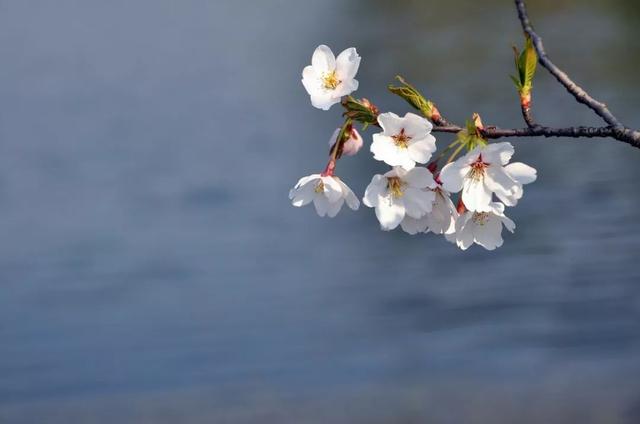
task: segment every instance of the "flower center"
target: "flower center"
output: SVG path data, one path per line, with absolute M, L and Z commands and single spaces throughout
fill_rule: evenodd
M 322 180 L 320 180 L 316 186 L 314 191 L 316 192 L 314 193 L 320 193 L 324 192 L 324 184 Z
M 330 90 L 335 90 L 337 87 L 342 81 L 338 79 L 335 69 L 334 71 L 327 73 L 325 73 L 322 79 L 324 88 Z
M 392 196 L 396 198 L 399 198 L 403 196 L 403 186 L 405 185 L 403 181 L 398 177 L 388 177 L 387 180 L 387 187 Z
M 473 216 L 472 218 L 475 223 L 479 225 L 485 225 L 485 224 L 489 218 L 490 214 L 491 213 L 485 212 L 474 212 Z
M 404 129 L 402 129 L 399 134 L 393 135 L 392 138 L 394 140 L 394 144 L 398 147 L 402 148 L 406 148 L 408 147 L 408 143 L 411 139 L 411 137 L 407 136 Z
M 483 179 L 485 174 L 485 169 L 490 165 L 483 162 L 481 154 L 477 161 L 471 164 L 471 168 L 469 172 L 468 177 L 476 181 Z

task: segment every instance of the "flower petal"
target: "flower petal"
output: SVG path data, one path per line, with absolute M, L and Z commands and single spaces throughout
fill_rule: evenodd
M 294 187 L 296 189 L 301 187 L 309 182 L 313 180 L 315 180 L 321 177 L 320 174 L 310 174 L 312 175 L 305 176 L 299 179 L 299 180 Z
M 405 114 L 403 121 L 403 125 L 406 134 L 410 137 L 418 139 L 422 139 L 431 132 L 433 127 L 431 123 L 425 118 L 410 112 Z
M 523 163 L 515 162 L 505 166 L 505 171 L 515 180 L 521 184 L 528 184 L 534 182 L 537 178 L 537 170 Z
M 321 177 L 324 184 L 324 194 L 327 198 L 330 203 L 334 203 L 339 199 L 343 197 L 342 192 L 342 188 L 338 181 L 334 177 L 328 176 L 326 177 Z
M 328 93 L 315 93 L 311 95 L 311 102 L 313 106 L 319 109 L 324 110 L 328 110 L 335 104 L 339 103 L 341 99 L 339 97 L 337 98 Z
M 371 151 L 374 155 L 374 159 L 384 162 L 391 166 L 401 166 L 408 170 L 415 166 L 415 162 L 410 158 L 406 149 L 395 146 L 392 138 L 381 133 L 373 134 L 373 141 L 370 148 Z
M 442 183 L 442 187 L 447 191 L 451 193 L 456 193 L 462 190 L 464 181 L 464 177 L 468 174 L 469 168 L 463 163 L 456 161 L 448 164 L 443 167 L 439 175 L 439 177 Z
M 431 212 L 427 215 L 429 230 L 436 234 L 449 233 L 455 233 L 455 222 L 456 210 L 455 206 L 449 197 L 444 195 L 440 189 L 433 193 L 435 196 Z
M 399 133 L 403 127 L 403 120 L 399 116 L 392 112 L 387 112 L 379 115 L 377 120 L 383 130 L 383 134 L 389 136 L 395 135 Z
M 499 217 L 492 214 L 481 224 L 474 226 L 474 238 L 476 243 L 488 250 L 493 250 L 499 247 L 503 244 L 503 239 L 501 235 L 502 229 L 502 223 Z
M 354 78 L 358 70 L 360 64 L 361 58 L 358 54 L 355 48 L 351 47 L 341 52 L 338 56 L 336 60 L 336 70 L 338 78 L 342 80 L 349 80 Z
M 353 210 L 358 210 L 360 203 L 358 199 L 353 192 L 343 181 L 339 179 L 338 181 L 341 186 L 344 199 L 345 199 L 348 206 L 350 208 Z
M 489 144 L 481 150 L 483 161 L 487 163 L 496 164 L 506 165 L 510 160 L 514 152 L 514 148 L 512 144 L 508 142 L 501 142 L 499 143 L 491 143 Z
M 418 163 L 424 164 L 428 162 L 436 148 L 436 138 L 429 134 L 420 139 L 416 140 L 412 140 L 408 146 L 407 150 L 411 159 Z
M 324 73 L 333 72 L 336 67 L 336 62 L 335 57 L 333 53 L 329 47 L 325 45 L 321 45 L 316 48 L 313 54 L 312 59 L 312 65 L 315 71 L 320 74 Z
M 319 195 L 315 195 L 313 201 L 316 211 L 320 217 L 324 217 L 326 215 L 329 208 L 329 203 L 330 203 L 326 196 Z
M 375 210 L 378 219 L 383 230 L 392 230 L 397 227 L 405 216 L 405 208 L 401 199 L 395 199 L 389 194 L 384 197 L 381 197 Z
M 354 79 L 350 79 L 344 81 L 339 84 L 333 92 L 333 95 L 338 98 L 341 99 L 342 96 L 348 95 L 357 90 L 359 85 L 358 81 Z
M 304 206 L 311 202 L 314 198 L 316 194 L 315 192 L 315 188 L 313 184 L 307 184 L 297 189 L 291 189 L 289 196 L 292 201 L 292 205 L 296 207 Z
M 405 216 L 400 225 L 402 229 L 410 235 L 414 235 L 419 233 L 423 233 L 427 231 L 427 221 L 426 217 L 418 219 L 413 218 L 409 216 Z
M 474 237 L 473 232 L 475 224 L 471 218 L 473 213 L 474 212 L 468 212 L 458 218 L 455 225 L 456 243 L 459 248 L 463 250 L 467 250 L 474 242 Z
M 407 172 L 403 179 L 406 182 L 412 187 L 421 188 L 434 188 L 436 184 L 431 173 L 427 168 L 421 167 L 415 167 Z
M 488 211 L 492 193 L 488 189 L 484 183 L 483 179 L 479 179 L 465 178 L 464 180 L 462 194 L 462 199 L 467 209 L 471 211 Z
M 386 156 L 390 154 L 393 147 L 392 143 L 390 142 L 390 138 L 380 133 L 378 134 L 374 134 L 372 138 L 373 140 L 370 146 L 370 152 L 374 154 L 374 159 L 382 161 Z
M 435 195 L 431 190 L 422 190 L 411 187 L 407 187 L 404 192 L 403 200 L 407 215 L 417 219 L 432 211 L 432 208 Z
M 343 204 L 344 204 L 344 200 L 345 199 L 341 198 L 337 201 L 332 203 L 329 203 L 327 211 L 327 216 L 332 218 L 336 216 L 341 209 Z
M 308 66 L 303 69 L 302 77 L 302 83 L 306 90 L 310 95 L 321 92 L 321 83 L 320 78 L 316 73 L 316 72 L 312 66 Z
M 374 175 L 370 183 L 367 187 L 363 199 L 363 203 L 368 207 L 375 207 L 378 205 L 380 196 L 381 196 L 386 188 L 387 182 L 386 178 L 378 174 L 379 175 Z
M 487 189 L 495 193 L 498 198 L 508 206 L 515 206 L 522 195 L 521 185 L 517 182 L 506 172 L 502 166 L 496 165 L 491 165 L 486 168 L 486 174 L 484 180 Z

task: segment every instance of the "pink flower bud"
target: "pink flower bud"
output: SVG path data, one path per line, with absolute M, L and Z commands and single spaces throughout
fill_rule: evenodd
M 355 155 L 362 148 L 363 144 L 363 140 L 362 138 L 355 128 L 352 127 L 349 136 L 348 140 L 344 142 L 342 154 L 344 155 L 351 156 Z M 330 149 L 334 145 L 341 129 L 339 128 L 334 131 L 334 132 L 329 142 Z

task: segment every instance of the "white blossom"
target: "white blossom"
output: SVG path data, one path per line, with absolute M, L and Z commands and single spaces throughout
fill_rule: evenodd
M 353 156 L 362 148 L 363 144 L 363 140 L 361 136 L 355 128 L 351 126 L 351 131 L 349 134 L 349 138 L 343 143 L 343 147 L 342 154 L 348 156 Z M 337 128 L 334 132 L 329 142 L 329 146 L 332 148 L 336 141 L 341 129 Z
M 357 210 L 360 203 L 358 199 L 349 187 L 337 177 L 333 176 L 324 176 L 320 174 L 313 174 L 308 176 L 301 178 L 295 186 L 289 193 L 289 199 L 292 200 L 292 205 L 296 207 L 301 207 L 313 202 L 318 215 L 322 217 L 326 216 L 335 217 L 346 201 L 347 205 L 353 210 Z
M 448 241 L 455 242 L 455 223 L 458 216 L 455 204 L 451 201 L 449 193 L 445 191 L 440 187 L 436 187 L 435 189 L 431 189 L 434 194 L 434 200 L 432 206 L 432 210 L 419 219 L 417 219 L 407 216 L 401 221 L 401 226 L 404 231 L 412 235 L 431 232 L 435 234 L 444 234 Z
M 336 59 L 330 48 L 325 45 L 319 45 L 313 53 L 311 65 L 304 68 L 302 75 L 302 82 L 310 97 L 313 106 L 326 111 L 333 105 L 340 102 L 342 97 L 358 89 L 358 81 L 354 79 L 359 67 L 361 58 L 354 47 L 342 51 Z
M 536 180 L 536 169 L 522 163 L 514 163 L 507 165 L 515 151 L 513 147 L 508 141 L 475 148 L 454 162 L 446 165 L 439 174 L 444 189 L 452 193 L 462 191 L 462 200 L 468 210 L 482 212 L 491 210 L 492 192 L 507 206 L 515 206 L 523 194 L 523 186 Z
M 463 250 L 468 249 L 474 242 L 488 250 L 493 250 L 502 245 L 503 241 L 501 233 L 503 225 L 508 230 L 513 233 L 515 229 L 515 223 L 510 219 L 504 215 L 505 204 L 497 202 L 491 202 L 486 211 L 468 211 L 459 217 L 456 222 L 456 244 Z
M 418 219 L 431 211 L 435 195 L 429 188 L 435 188 L 436 184 L 431 174 L 426 168 L 417 167 L 408 171 L 400 167 L 396 167 L 383 175 L 375 175 L 365 192 L 363 202 L 366 206 L 374 208 L 378 219 L 383 230 L 391 230 L 397 227 L 406 216 Z
M 427 163 L 436 149 L 436 139 L 431 135 L 432 125 L 428 120 L 412 113 L 408 113 L 402 118 L 391 112 L 378 115 L 378 122 L 384 131 L 373 135 L 373 142 L 370 149 L 374 155 L 374 159 L 382 161 L 391 166 L 401 166 L 408 170 L 414 167 L 416 163 L 423 164 Z

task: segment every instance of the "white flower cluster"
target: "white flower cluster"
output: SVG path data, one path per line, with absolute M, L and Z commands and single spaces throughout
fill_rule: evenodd
M 374 159 L 385 163 L 392 168 L 383 174 L 374 175 L 364 194 L 363 203 L 373 209 L 382 229 L 388 231 L 399 227 L 409 234 L 432 233 L 444 235 L 447 240 L 465 250 L 475 243 L 491 251 L 502 245 L 502 226 L 513 233 L 515 223 L 504 214 L 505 206 L 515 206 L 523 194 L 523 186 L 536 180 L 536 170 L 522 163 L 509 163 L 515 150 L 510 143 L 479 143 L 466 154 L 453 162 L 453 158 L 436 174 L 438 160 L 429 163 L 436 148 L 436 138 L 431 134 L 433 127 L 430 121 L 411 112 L 402 117 L 390 112 L 376 113 L 378 125 L 382 131 L 374 135 L 370 148 Z M 345 202 L 353 210 L 358 210 L 359 202 L 351 189 L 333 173 L 339 155 L 355 155 L 363 145 L 363 139 L 349 121 L 343 127 L 336 130 L 329 142 L 332 155 L 324 172 L 301 178 L 289 194 L 293 206 L 300 207 L 313 202 L 319 216 L 335 217 Z M 321 45 L 314 52 L 311 65 L 304 69 L 302 82 L 310 96 L 312 105 L 325 111 L 358 88 L 358 82 L 354 79 L 361 61 L 354 47 L 346 50 L 336 58 L 327 46 Z M 451 199 L 451 194 L 461 192 L 457 207 Z M 498 201 L 493 200 L 494 193 Z

